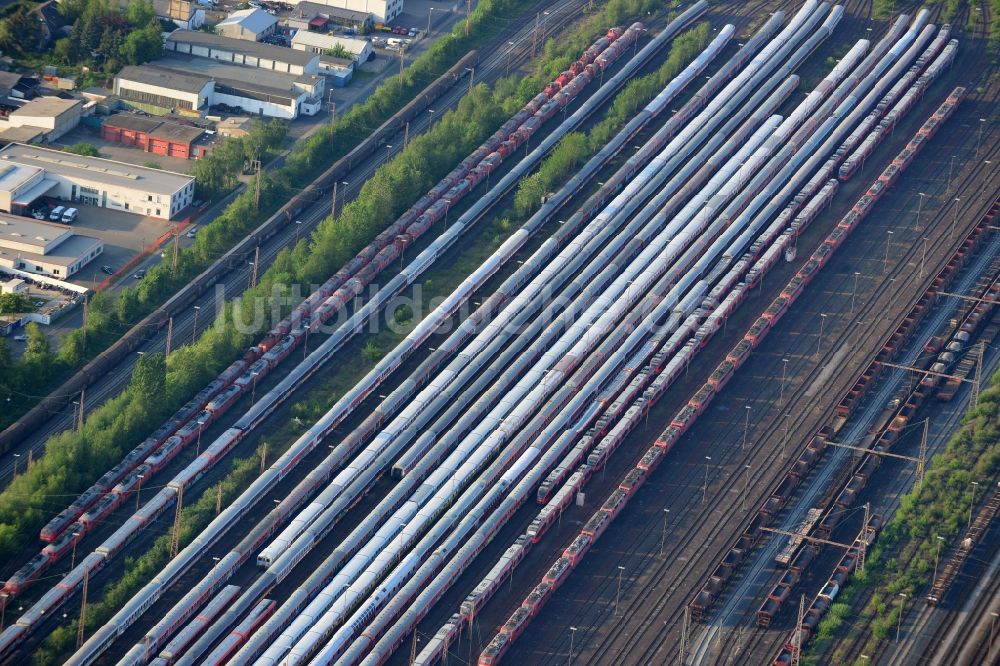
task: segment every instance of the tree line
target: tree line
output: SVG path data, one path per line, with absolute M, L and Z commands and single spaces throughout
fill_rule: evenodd
M 310 239 L 302 239 L 294 249 L 283 251 L 272 267 L 263 276 L 259 285 L 245 294 L 244 302 L 271 296 L 271 285 L 325 278 L 451 168 L 455 162 L 474 148 L 509 115 L 498 110 L 518 107 L 538 92 L 509 85 L 516 77 L 512 77 L 491 93 L 480 84 L 459 105 L 458 109 L 446 113 L 428 133 L 417 138 L 389 164 L 380 168 L 375 177 L 364 186 L 357 199 L 346 206 L 338 218 L 325 220 Z M 168 361 L 167 382 L 171 388 L 167 395 L 196 391 L 228 361 L 218 357 L 240 352 L 251 339 L 238 339 L 228 324 L 236 314 L 231 302 L 224 316 L 195 343 L 174 351 Z M 95 627 L 109 617 L 168 560 L 168 537 L 162 537 L 151 549 L 137 558 L 128 560 L 125 578 L 112 585 L 99 602 L 88 614 L 88 629 Z M 224 481 L 224 504 L 234 497 L 255 478 L 259 460 L 258 456 L 234 462 L 232 470 Z M 185 509 L 181 539 L 183 545 L 214 516 L 215 486 L 203 494 L 189 520 Z M 36 664 L 48 664 L 72 648 L 75 632 L 70 629 L 57 628 L 34 658 Z M 385 351 L 372 341 L 361 350 L 366 364 L 374 364 Z M 398 321 L 412 317 L 412 312 L 397 310 L 394 314 Z M 497 224 L 508 234 L 512 226 L 507 218 Z M 457 138 L 461 139 L 461 144 L 449 145 Z M 428 280 L 427 289 L 434 291 Z
M 943 451 L 933 456 L 926 469 L 922 484 L 915 486 L 903 497 L 895 514 L 879 535 L 866 562 L 865 573 L 853 576 L 838 600 L 837 613 L 830 614 L 820 625 L 819 638 L 810 649 L 816 656 L 831 648 L 836 661 L 839 654 L 834 642 L 846 628 L 854 632 L 856 625 L 867 627 L 870 633 L 863 652 L 873 655 L 884 640 L 891 640 L 902 611 L 900 593 L 905 593 L 911 598 L 922 595 L 932 583 L 935 559 L 940 566 L 965 532 L 973 506 L 972 481 L 988 488 L 976 498 L 977 503 L 990 491 L 988 481 L 997 478 L 1000 466 L 1000 373 L 993 376 L 990 388 L 980 393 L 978 405 L 969 409 L 959 430 L 953 434 Z M 869 597 L 855 622 L 844 623 L 852 615 L 848 601 L 861 595 Z M 945 541 L 939 552 L 939 537 Z
M 229 303 L 217 324 L 204 332 L 196 343 L 175 349 L 166 360 L 165 391 L 153 403 L 165 413 L 151 411 L 143 396 L 127 391 L 90 413 L 82 432 L 63 432 L 46 442 L 46 455 L 16 480 L 18 491 L 12 485 L 0 493 L 0 557 L 8 558 L 37 532 L 69 494 L 81 492 L 233 360 L 242 355 L 256 336 L 238 332 L 232 321 L 253 321 L 250 311 L 257 295 L 269 302 L 272 284 L 289 291 L 291 284 L 311 285 L 325 280 L 503 122 L 503 102 L 482 86 L 476 86 L 452 112 L 444 113 L 431 131 L 410 141 L 409 147 L 365 183 L 357 199 L 346 206 L 336 220 L 324 220 L 309 239 L 302 239 L 293 250 L 285 250 L 237 304 Z M 107 346 L 137 320 L 185 284 L 315 177 L 343 155 L 466 52 L 499 31 L 495 16 L 520 9 L 528 0 L 483 0 L 473 12 L 469 38 L 462 29 L 440 40 L 405 70 L 402 89 L 398 73 L 383 83 L 370 98 L 305 141 L 297 142 L 282 167 L 262 174 L 259 211 L 254 205 L 252 188 L 236 197 L 220 215 L 202 227 L 194 243 L 179 252 L 176 270 L 167 261 L 149 270 L 136 287 L 124 288 L 115 302 L 99 293 L 90 300 L 87 334 L 75 332 L 66 337 L 58 356 L 79 360 Z M 60 477 L 59 501 L 49 500 L 53 488 L 44 477 L 49 449 L 81 452 L 73 471 Z M 28 504 L 4 503 L 8 491 L 20 495 Z M 8 397 L 30 399 L 37 391 L 8 392 Z M 67 457 L 56 455 L 54 467 L 66 464 Z M 123 412 L 131 415 L 127 420 L 115 421 Z M 236 160 L 219 159 L 231 166 Z M 246 139 L 240 143 L 245 156 Z

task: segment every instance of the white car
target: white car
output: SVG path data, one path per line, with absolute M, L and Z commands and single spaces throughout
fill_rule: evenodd
M 195 238 L 197 233 L 198 229 L 197 227 L 192 227 L 187 231 L 186 236 L 189 238 Z

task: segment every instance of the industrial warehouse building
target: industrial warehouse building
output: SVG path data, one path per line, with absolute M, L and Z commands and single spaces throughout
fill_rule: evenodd
M 352 29 L 359 33 L 366 33 L 372 30 L 374 22 L 371 15 L 366 12 L 340 8 L 304 0 L 297 5 L 286 21 L 287 27 L 298 30 L 309 30 L 319 32 L 326 32 L 331 25 Z
M 120 113 L 109 117 L 103 121 L 101 128 L 101 137 L 105 140 L 139 148 L 144 151 L 159 155 L 183 158 L 200 158 L 205 154 L 207 146 L 196 144 L 206 133 L 200 128 L 129 113 Z
M 46 140 L 51 141 L 55 140 L 78 126 L 81 119 L 83 108 L 82 101 L 75 99 L 63 99 L 55 97 L 39 97 L 27 103 L 15 111 L 11 112 L 7 118 L 5 128 L 29 128 L 39 130 Z
M 277 25 L 277 18 L 259 8 L 250 8 L 233 12 L 215 26 L 217 34 L 226 37 L 237 39 L 253 41 L 260 41 L 264 38 L 274 33 Z
M 297 75 L 314 75 L 318 73 L 319 65 L 318 55 L 267 44 L 221 36 L 198 31 L 177 30 L 168 36 L 164 46 L 165 51 L 173 51 L 232 64 Z
M 170 219 L 191 203 L 194 195 L 195 179 L 182 174 L 22 144 L 12 143 L 0 150 L 0 212 L 22 214 L 41 196 L 48 195 L 65 201 L 103 207 L 165 219 Z
M 403 9 L 403 0 L 317 0 L 311 0 L 310 4 L 321 4 L 371 15 L 375 21 L 386 23 L 391 21 L 401 14 Z
M 319 112 L 326 87 L 323 76 L 287 74 L 279 71 L 261 70 L 198 57 L 174 55 L 160 59 L 154 64 L 124 67 L 115 79 L 115 93 L 129 105 L 157 115 L 173 112 L 183 115 L 205 115 L 213 105 L 223 104 L 239 108 L 251 114 L 292 120 L 302 115 L 312 116 Z
M 103 252 L 103 243 L 100 239 L 76 234 L 69 226 L 10 215 L 0 214 L 0 268 L 12 269 L 64 279 L 70 277 Z
M 366 40 L 345 38 L 327 34 L 300 30 L 291 38 L 291 46 L 294 50 L 317 54 L 321 54 L 339 45 L 351 53 L 355 62 L 362 63 L 366 62 L 372 57 L 373 51 L 372 44 Z

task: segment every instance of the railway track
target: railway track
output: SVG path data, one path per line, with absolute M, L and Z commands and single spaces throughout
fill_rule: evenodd
M 325 217 L 328 209 L 321 203 L 313 207 L 309 213 L 302 216 L 303 226 L 310 228 L 316 224 Z M 546 26 L 546 30 L 557 31 L 567 22 L 572 20 L 572 3 L 563 3 L 552 12 L 559 12 L 564 15 L 563 22 L 555 19 Z M 484 78 L 488 80 L 496 78 L 497 73 L 489 68 L 492 66 L 497 67 L 502 63 L 506 67 L 506 53 L 486 59 L 485 64 L 480 66 L 484 73 Z M 274 379 L 280 379 L 295 365 L 291 360 L 282 365 L 283 369 L 274 374 L 268 383 L 261 382 L 261 394 L 268 387 L 274 383 Z M 4 569 L 0 571 L 0 575 L 8 573 L 17 567 L 14 563 L 19 559 L 23 560 L 30 556 L 30 551 L 26 551 L 22 558 L 11 558 L 11 562 Z M 448 93 L 449 102 L 453 103 L 464 95 L 464 87 L 460 86 Z M 367 165 L 367 171 L 363 171 L 362 175 L 369 176 L 385 160 L 382 158 Z M 199 329 L 210 326 L 215 316 L 203 315 L 200 322 L 205 325 Z M 241 279 L 244 288 L 249 280 L 250 267 L 245 267 L 244 275 Z M 182 326 L 180 319 L 176 328 L 180 331 L 193 331 L 193 321 L 191 327 Z M 262 258 L 266 257 L 270 260 L 281 248 L 272 248 L 273 252 L 269 254 L 266 252 L 262 253 Z M 154 488 L 156 484 L 147 479 L 145 485 L 147 489 Z M 313 346 L 323 340 L 323 336 L 316 336 L 313 340 Z M 230 423 L 235 420 L 230 416 L 225 423 Z M 172 469 L 176 470 L 181 468 L 175 465 Z M 222 429 L 216 429 L 215 432 L 221 432 Z M 308 233 L 302 229 L 301 234 Z M 53 509 L 59 506 L 54 504 Z
M 586 650 L 582 655 L 588 659 L 612 659 L 617 662 L 628 663 L 641 663 L 644 658 L 648 658 L 657 653 L 644 653 L 640 656 L 635 656 L 634 651 L 624 654 L 618 653 L 611 657 L 611 648 L 599 648 L 591 651 L 588 641 L 586 628 L 583 624 L 570 619 L 565 622 L 577 625 L 576 644 Z M 584 605 L 590 607 L 608 605 L 599 603 L 613 597 L 617 581 L 614 567 L 608 567 L 609 575 L 595 582 L 593 587 L 594 595 L 573 598 L 573 604 Z M 627 636 L 628 642 L 633 644 L 640 643 L 643 637 L 641 634 L 644 629 L 654 625 L 653 618 L 662 619 L 654 612 L 649 614 L 651 618 L 637 629 L 631 626 L 626 629 L 621 622 L 616 622 L 613 618 L 609 619 L 606 614 L 593 624 L 608 629 L 601 634 L 607 634 Z M 559 654 L 566 655 L 569 641 L 569 632 L 560 632 L 561 640 L 551 641 L 557 645 L 547 649 L 544 647 L 531 653 L 531 659 L 552 661 L 559 658 Z M 693 519 L 694 524 L 710 522 L 718 515 L 733 515 L 734 511 L 738 512 L 739 501 L 734 501 L 701 513 Z M 620 542 L 615 546 L 619 546 L 626 552 L 647 549 L 652 545 L 652 551 L 656 549 L 655 544 L 659 541 L 657 533 L 658 529 L 650 528 L 644 543 L 634 543 Z M 898 272 L 892 277 L 912 278 L 916 271 L 912 270 L 919 262 L 919 243 L 916 247 L 911 248 L 904 260 L 909 262 L 911 270 L 908 274 Z M 739 441 L 742 434 L 742 425 L 735 421 L 727 432 L 719 439 L 723 441 Z M 683 577 L 684 572 L 677 574 L 671 571 L 668 578 L 666 566 L 654 570 L 650 577 L 654 580 L 662 580 L 666 577 L 673 581 Z M 733 482 L 721 489 L 739 497 L 739 490 L 743 483 L 742 474 L 733 474 Z M 878 337 L 870 335 L 864 338 L 854 337 L 845 337 L 837 340 L 841 345 L 850 340 L 852 345 L 858 346 L 859 341 L 863 344 L 865 340 L 875 342 Z M 764 426 L 772 431 L 781 431 L 783 423 L 779 413 Z M 848 272 L 842 279 L 839 290 L 842 296 L 846 285 L 846 292 L 850 293 L 851 274 Z M 780 456 L 771 456 L 762 464 L 757 465 L 756 469 L 763 469 L 772 464 L 780 462 Z M 936 221 L 935 229 L 942 230 L 949 228 L 943 212 Z M 680 556 L 681 548 L 674 548 L 665 553 L 665 557 L 668 562 Z M 700 488 L 695 485 L 694 492 L 689 491 L 686 497 L 689 502 L 697 502 Z M 891 295 L 892 288 L 886 283 L 875 296 L 885 297 Z M 763 474 L 751 474 L 750 483 L 756 487 L 763 481 Z M 879 306 L 868 311 L 873 315 L 884 310 L 887 301 L 891 302 L 892 298 L 886 298 Z M 799 411 L 804 407 L 809 407 L 809 403 L 799 403 L 790 404 L 796 413 L 808 413 Z M 815 341 L 801 343 L 797 348 L 808 347 L 815 349 Z M 667 619 L 666 624 L 676 623 L 679 618 L 679 614 L 675 614 Z M 830 353 L 823 360 L 829 362 L 837 360 L 836 354 Z M 723 464 L 730 468 L 739 469 L 739 464 L 732 464 L 732 461 L 724 461 Z M 706 553 L 699 553 L 699 560 L 706 557 L 711 561 L 710 554 Z M 697 467 L 689 468 L 689 473 L 698 471 Z M 655 629 L 659 631 L 661 623 L 655 622 Z M 871 244 L 875 250 L 879 245 L 877 241 Z M 712 485 L 712 493 L 718 495 L 717 489 Z M 687 539 L 685 545 L 691 543 L 694 539 Z M 713 453 L 713 469 L 715 469 L 715 457 Z M 673 502 L 669 504 L 675 506 L 682 502 Z M 817 308 L 822 311 L 829 309 L 825 307 Z M 842 377 L 847 377 L 850 373 L 843 373 Z M 877 250 L 869 254 L 878 255 Z M 756 408 L 753 416 L 758 417 Z M 627 570 L 632 571 L 633 567 L 629 566 Z M 528 634 L 528 643 L 532 634 Z M 514 653 L 525 657 L 523 653 Z M 795 440 L 790 434 L 790 439 Z M 672 524 L 676 524 L 675 518 Z M 814 400 L 813 405 L 818 403 Z M 694 568 L 693 562 L 690 567 Z
M 476 67 L 476 81 L 493 83 L 509 69 L 515 71 L 531 59 L 532 38 L 535 28 L 534 19 L 519 17 L 512 21 L 513 39 L 498 39 L 494 49 L 483 48 L 487 54 Z M 27 437 L 11 447 L 0 461 L 0 489 L 9 484 L 19 461 L 14 455 L 38 458 L 44 454 L 44 445 L 51 436 L 73 427 L 74 419 L 80 415 L 72 409 L 64 409 L 51 417 Z M 261 274 L 269 267 L 280 252 L 306 236 L 330 213 L 330 202 L 323 198 L 297 217 L 303 224 L 287 225 L 262 245 L 256 274 Z M 187 309 L 174 317 L 174 333 L 171 345 L 172 350 L 191 342 L 213 324 L 216 311 L 216 295 L 210 289 Z M 122 391 L 128 385 L 138 354 L 129 354 L 109 373 L 87 386 L 85 396 L 85 414 L 91 412 Z M 538 29 L 540 42 L 560 32 L 577 17 L 584 4 L 583 0 L 559 0 L 550 4 L 542 3 L 539 8 L 547 6 L 548 18 Z M 338 208 L 346 204 L 392 153 L 378 151 L 363 164 L 352 171 L 348 180 L 349 185 L 340 190 Z M 243 261 L 237 261 L 220 284 L 227 300 L 239 296 L 250 284 L 253 268 Z M 455 86 L 435 102 L 436 112 L 453 108 L 465 94 L 464 86 Z M 166 347 L 166 328 L 137 347 L 135 351 L 143 353 L 163 352 Z M 433 114 L 424 113 L 410 123 L 409 134 L 416 136 L 426 131 L 435 119 Z M 404 144 L 401 130 L 390 142 L 398 153 Z M 513 47 L 498 48 L 509 41 L 515 42 Z M 199 310 L 207 314 L 199 316 Z
M 496 63 L 504 62 L 506 65 L 506 59 L 505 54 L 502 56 L 496 56 L 489 61 Z M 558 21 L 553 21 L 549 23 L 549 28 L 552 30 L 556 30 L 558 25 L 560 25 Z M 563 3 L 562 7 L 572 7 L 574 3 Z M 571 12 L 567 12 L 566 22 L 573 19 L 567 15 Z

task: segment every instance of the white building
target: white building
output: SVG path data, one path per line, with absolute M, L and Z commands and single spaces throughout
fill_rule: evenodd
M 322 76 L 290 74 L 239 66 L 198 57 L 175 55 L 160 59 L 157 64 L 125 67 L 115 79 L 115 93 L 128 103 L 152 113 L 178 112 L 187 115 L 206 115 L 214 105 L 221 104 L 239 108 L 250 114 L 293 120 L 301 115 L 313 116 L 320 111 L 326 83 Z
M 47 140 L 52 141 L 78 126 L 82 115 L 83 105 L 80 100 L 72 99 L 67 100 L 53 97 L 42 97 L 34 99 L 15 111 L 9 114 L 6 126 L 12 128 L 36 128 L 42 130 Z
M 217 34 L 231 38 L 253 41 L 258 41 L 275 32 L 278 18 L 257 7 L 232 12 L 227 18 L 218 23 L 215 27 Z
M 312 2 L 316 2 L 333 7 L 341 8 L 372 15 L 376 21 L 387 23 L 391 21 L 401 14 L 403 9 L 403 0 L 308 0 Z
M 153 10 L 158 18 L 174 22 L 177 26 L 183 29 L 198 30 L 205 22 L 205 11 L 194 0 L 152 0 Z M 119 4 L 124 7 L 128 5 L 128 0 L 119 0 Z
M 233 64 L 298 75 L 316 75 L 319 69 L 318 56 L 282 47 L 195 31 L 180 30 L 172 33 L 167 37 L 164 47 L 165 51 L 172 51 Z
M 103 243 L 100 239 L 76 234 L 70 226 L 9 215 L 0 215 L 0 267 L 9 269 L 50 276 L 63 280 L 73 275 L 103 252 Z
M 291 47 L 296 50 L 317 54 L 322 54 L 338 45 L 350 52 L 355 62 L 364 63 L 372 56 L 373 48 L 369 41 L 361 39 L 353 39 L 307 31 L 300 30 L 291 38 Z
M 191 176 L 172 172 L 16 143 L 12 143 L 0 150 L 0 212 L 22 213 L 39 197 L 45 194 L 67 201 L 109 208 L 168 220 L 189 205 L 193 199 L 195 182 Z

